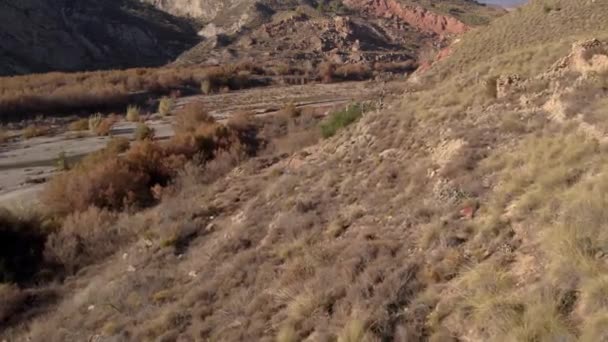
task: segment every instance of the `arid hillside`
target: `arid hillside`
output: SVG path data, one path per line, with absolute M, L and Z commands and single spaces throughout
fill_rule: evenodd
M 124 117 L 107 118 L 138 123 L 135 141 L 112 139 L 106 147 L 71 165 L 72 160 L 58 159 L 61 167 L 39 193 L 40 207 L 11 208 L 0 213 L 0 337 L 13 341 L 334 341 L 339 342 L 406 341 L 602 341 L 608 339 L 608 243 L 606 207 L 608 203 L 608 123 L 605 113 L 608 91 L 608 33 L 602 26 L 608 18 L 608 3 L 586 0 L 532 0 L 530 4 L 460 36 L 441 60 L 403 80 L 352 82 L 284 86 L 161 98 L 148 117 L 169 122 L 175 134 L 156 140 L 141 108 L 129 107 Z
M 53 71 L 74 71 L 141 66 L 156 66 L 165 64 L 198 41 L 194 27 L 187 22 L 133 0 L 85 1 L 62 0 L 49 1 L 15 0 L 4 0 L 0 4 L 0 75 L 8 75 L 34 73 Z

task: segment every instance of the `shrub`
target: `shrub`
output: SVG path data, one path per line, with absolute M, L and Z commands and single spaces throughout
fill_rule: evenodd
M 372 76 L 372 71 L 370 67 L 365 64 L 360 63 L 356 64 L 348 64 L 342 65 L 336 68 L 333 74 L 345 80 L 363 80 L 367 79 Z
M 330 83 L 332 82 L 334 77 L 335 67 L 333 63 L 327 61 L 322 63 L 319 66 L 319 75 L 323 83 Z
M 186 105 L 183 109 L 179 111 L 176 115 L 174 126 L 175 130 L 177 134 L 182 133 L 192 133 L 201 128 L 201 124 L 212 124 L 215 122 L 214 118 L 210 116 L 202 104 L 197 102 Z
M 68 170 L 69 169 L 69 165 L 67 160 L 66 153 L 63 151 L 59 153 L 56 163 L 56 166 L 57 170 L 62 171 Z
M 60 215 L 65 215 L 75 211 L 81 212 L 86 210 L 91 206 L 113 210 L 121 210 L 134 206 L 145 206 L 155 202 L 150 189 L 156 185 L 165 186 L 186 161 L 179 156 L 170 156 L 161 146 L 148 140 L 134 144 L 123 157 L 118 157 L 109 150 L 104 150 L 86 157 L 70 171 L 55 176 L 47 185 L 41 196 L 43 201 L 52 213 Z
M 359 104 L 354 104 L 341 111 L 336 112 L 331 114 L 329 118 L 325 122 L 321 124 L 321 131 L 324 138 L 328 138 L 336 134 L 338 130 L 349 125 L 353 123 L 361 117 L 364 111 L 364 107 Z
M 117 155 L 126 151 L 129 149 L 130 145 L 129 139 L 122 137 L 113 137 L 107 144 L 105 150 L 112 155 Z
M 99 136 L 106 136 L 110 135 L 112 127 L 116 123 L 117 119 L 117 118 L 113 116 L 109 116 L 111 117 L 104 118 L 101 122 L 96 128 L 94 133 Z
M 103 121 L 103 117 L 100 112 L 90 116 L 88 120 L 88 128 L 90 132 L 96 133 L 98 128 L 102 122 Z
M 136 128 L 134 136 L 135 140 L 141 141 L 144 140 L 153 140 L 154 138 L 155 133 L 154 129 L 143 123 L 139 123 Z
M 83 118 L 73 122 L 68 126 L 68 129 L 71 131 L 84 131 L 89 130 L 89 120 Z
M 282 115 L 286 116 L 288 118 L 295 118 L 301 115 L 301 110 L 297 108 L 295 104 L 293 103 L 289 103 L 281 110 L 279 114 Z
M 173 99 L 172 99 L 168 97 L 162 97 L 159 103 L 158 111 L 161 116 L 166 116 L 170 114 L 174 103 Z
M 32 124 L 31 124 L 24 129 L 22 133 L 23 138 L 26 139 L 48 135 L 51 131 L 50 127 L 42 125 Z
M 202 80 L 201 85 L 201 92 L 206 95 L 210 94 L 211 93 L 213 89 L 213 85 L 211 80 L 208 78 L 206 78 Z
M 9 141 L 10 137 L 8 133 L 1 127 L 0 128 L 0 143 L 4 143 Z
M 140 107 L 132 105 L 127 107 L 126 118 L 127 121 L 132 122 L 139 122 L 141 119 L 141 111 Z
M 82 267 L 102 259 L 115 251 L 117 245 L 123 242 L 124 239 L 116 228 L 115 224 L 118 217 L 117 215 L 106 210 L 92 207 L 84 211 L 75 213 L 70 215 L 65 219 L 61 229 L 50 235 L 46 243 L 44 252 L 46 259 L 64 267 L 68 273 L 73 273 Z

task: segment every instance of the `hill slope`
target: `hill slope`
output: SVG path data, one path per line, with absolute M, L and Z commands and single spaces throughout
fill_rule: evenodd
M 50 2 L 27 0 L 8 0 L 0 2 L 0 75 L 6 75 L 53 71 L 57 70 L 66 71 L 160 65 L 165 63 L 195 43 L 197 39 L 195 31 L 188 23 L 133 0 L 96 1 L 92 0 L 79 1 L 61 0 Z
M 536 1 L 482 29 L 465 34 L 450 56 L 410 83 L 401 98 L 386 98 L 354 124 L 333 137 L 297 152 L 252 158 L 216 181 L 201 181 L 194 172 L 182 180 L 181 191 L 166 196 L 158 207 L 132 215 L 121 215 L 109 224 L 99 223 L 100 213 L 94 209 L 71 216 L 60 237 L 71 236 L 82 243 L 81 254 L 68 261 L 78 262 L 111 247 L 120 251 L 67 279 L 57 292 L 57 302 L 12 336 L 58 341 L 106 338 L 118 340 L 333 341 L 598 341 L 608 338 L 608 237 L 606 233 L 608 174 L 608 123 L 605 113 L 608 91 L 608 42 L 591 38 L 606 34 L 599 25 L 608 13 L 605 3 L 585 0 Z M 489 52 L 476 49 L 481 45 L 491 47 Z M 550 26 L 558 36 L 543 32 Z

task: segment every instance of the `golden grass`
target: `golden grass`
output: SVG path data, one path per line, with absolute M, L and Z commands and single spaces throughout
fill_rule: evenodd
M 141 118 L 141 108 L 137 106 L 133 105 L 127 107 L 126 114 L 126 120 L 130 122 L 140 122 Z
M 608 19 L 608 6 L 605 2 L 581 0 L 537 0 L 523 6 L 518 10 L 496 19 L 487 26 L 466 34 L 456 46 L 453 55 L 441 62 L 435 70 L 437 76 L 461 72 L 474 73 L 479 72 L 486 75 L 495 73 L 506 74 L 515 72 L 526 75 L 532 75 L 544 70 L 567 52 L 572 42 L 582 38 L 603 38 L 602 24 Z M 561 9 L 547 13 L 546 6 Z
M 89 130 L 89 120 L 84 118 L 83 119 L 79 119 L 75 121 L 74 121 L 68 125 L 68 129 L 71 131 L 84 131 Z
M 49 126 L 41 124 L 29 124 L 22 132 L 22 137 L 25 139 L 29 139 L 37 137 L 39 137 L 47 135 L 51 133 L 51 129 Z
M 162 97 L 160 101 L 159 100 L 158 113 L 162 116 L 166 116 L 171 114 L 171 111 L 173 107 L 174 101 L 172 98 L 168 97 Z

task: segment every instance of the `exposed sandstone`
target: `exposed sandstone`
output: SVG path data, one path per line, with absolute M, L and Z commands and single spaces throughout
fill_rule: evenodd
M 455 18 L 431 12 L 424 8 L 417 6 L 402 5 L 401 3 L 395 0 L 345 0 L 344 3 L 348 6 L 355 9 L 362 10 L 373 15 L 386 18 L 396 18 L 402 20 L 411 26 L 423 31 L 437 34 L 443 36 L 448 35 L 461 34 L 465 32 L 469 29 L 467 25 Z

